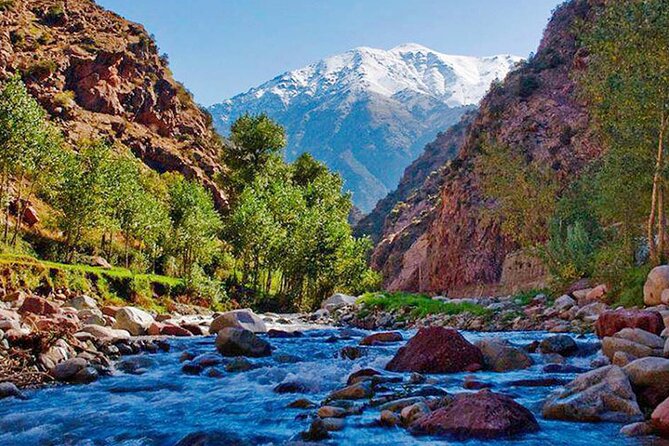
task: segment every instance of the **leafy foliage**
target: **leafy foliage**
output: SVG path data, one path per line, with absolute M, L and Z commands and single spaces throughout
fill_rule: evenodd
M 425 295 L 400 292 L 393 292 L 391 293 L 367 293 L 360 298 L 357 303 L 371 309 L 377 309 L 390 312 L 405 311 L 409 311 L 411 318 L 421 318 L 433 314 L 440 314 L 455 315 L 463 313 L 468 313 L 478 316 L 484 316 L 489 314 L 489 310 L 482 306 L 469 303 L 458 303 L 442 302 L 431 298 Z

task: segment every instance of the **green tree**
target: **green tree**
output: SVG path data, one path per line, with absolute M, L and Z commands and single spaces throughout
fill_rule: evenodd
M 219 246 L 218 233 L 222 226 L 222 220 L 216 209 L 211 195 L 199 184 L 185 179 L 179 174 L 165 174 L 168 192 L 168 208 L 169 216 L 172 222 L 172 227 L 166 242 L 170 249 L 180 261 L 180 273 L 183 277 L 188 274 L 194 265 L 205 266 L 209 263 Z
M 669 243 L 667 234 L 665 208 L 667 161 L 666 151 L 667 129 L 669 122 L 669 52 L 666 47 L 669 40 L 669 10 L 665 0 L 620 0 L 609 4 L 603 8 L 594 25 L 585 36 L 584 43 L 590 54 L 589 67 L 582 81 L 587 98 L 592 107 L 592 111 L 609 151 L 606 168 L 615 175 L 606 179 L 613 183 L 604 192 L 610 210 L 613 205 L 633 206 L 631 215 L 636 216 L 639 210 L 635 203 L 642 202 L 646 209 L 645 230 L 651 258 L 656 263 L 668 257 Z M 625 171 L 627 166 L 632 167 L 628 175 Z
M 85 141 L 80 143 L 79 150 L 68 158 L 65 164 L 63 180 L 59 185 L 55 196 L 54 205 L 60 212 L 58 224 L 65 236 L 66 245 L 69 249 L 68 260 L 72 260 L 77 247 L 81 242 L 85 232 L 99 227 L 108 213 L 107 198 L 109 184 L 108 177 L 111 155 L 111 148 L 102 141 Z
M 29 93 L 18 75 L 14 75 L 4 86 L 0 94 L 0 167 L 1 171 L 0 199 L 5 210 L 4 242 L 9 243 L 9 209 L 12 201 L 16 204 L 17 218 L 12 243 L 16 243 L 25 209 L 35 193 L 55 180 L 58 173 L 62 171 L 64 153 L 62 135 L 47 121 L 45 112 Z M 9 186 L 13 183 L 14 187 Z
M 240 117 L 232 124 L 230 139 L 232 143 L 224 153 L 224 161 L 232 169 L 234 178 L 237 187 L 241 188 L 252 180 L 257 173 L 261 170 L 273 154 L 279 153 L 285 147 L 286 139 L 284 129 L 263 113 L 257 115 L 245 114 Z
M 549 223 L 554 216 L 558 190 L 558 183 L 553 173 L 548 169 L 528 161 L 522 154 L 515 150 L 501 145 L 486 144 L 477 160 L 475 168 L 481 180 L 482 191 L 486 198 L 493 200 L 490 210 L 493 216 L 501 221 L 502 232 L 525 249 L 544 242 L 547 238 Z

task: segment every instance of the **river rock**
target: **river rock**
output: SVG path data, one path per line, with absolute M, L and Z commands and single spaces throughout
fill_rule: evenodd
M 320 418 L 341 418 L 345 417 L 348 413 L 346 409 L 340 407 L 330 406 L 323 406 L 318 409 L 317 414 Z
M 411 429 L 412 433 L 435 435 L 449 435 L 461 440 L 473 438 L 490 439 L 537 431 L 539 427 L 536 420 L 530 411 L 507 396 L 498 394 L 485 390 L 474 394 L 461 394 L 456 396 L 452 403 L 435 411 L 413 423 Z
M 571 336 L 563 334 L 550 336 L 542 340 L 539 347 L 542 353 L 547 354 L 559 354 L 563 356 L 570 356 L 578 350 L 578 346 Z
M 631 385 L 626 373 L 618 366 L 607 366 L 581 375 L 562 389 L 552 394 L 545 402 L 543 408 L 543 416 L 548 419 L 568 420 L 592 422 L 600 421 L 621 422 L 628 422 L 641 421 L 643 417 Z
M 577 301 L 568 295 L 563 295 L 555 300 L 554 305 L 553 303 L 553 308 L 559 312 L 566 311 L 573 307 L 577 305 Z
M 514 347 L 507 341 L 496 338 L 478 341 L 475 345 L 482 351 L 485 367 L 496 372 L 503 372 L 528 368 L 534 363 L 528 354 L 522 350 Z
M 652 413 L 651 418 L 651 422 L 653 426 L 658 432 L 658 433 L 664 437 L 669 438 L 669 399 L 668 399 L 659 404 Z
M 16 397 L 14 398 L 25 400 L 27 398 L 16 385 L 10 382 L 2 382 L 0 385 L 0 399 L 11 397 Z
M 382 410 L 380 413 L 380 418 L 379 423 L 383 426 L 391 427 L 400 424 L 401 421 L 399 415 L 389 410 Z
M 623 329 L 612 337 L 607 337 L 602 340 L 602 351 L 608 358 L 612 360 L 616 352 L 623 352 L 637 358 L 641 358 L 651 356 L 663 356 L 664 341 L 660 337 L 639 329 Z
M 620 309 L 616 310 L 609 310 L 602 313 L 599 317 L 595 325 L 595 329 L 597 334 L 600 338 L 609 337 L 614 335 L 625 328 L 635 328 L 642 329 L 656 335 L 660 335 L 665 327 L 664 320 L 659 312 L 646 310 L 635 310 Z
M 451 373 L 465 371 L 474 371 L 480 369 L 484 361 L 480 349 L 470 343 L 455 329 L 440 327 L 427 327 L 420 330 L 405 346 L 401 347 L 397 353 L 387 365 L 386 369 L 390 371 L 403 372 L 436 373 Z
M 80 332 L 88 333 L 92 335 L 96 338 L 100 340 L 109 341 L 113 342 L 118 340 L 129 339 L 131 334 L 125 330 L 116 329 L 99 325 L 86 325 L 80 329 Z
M 182 327 L 169 324 L 165 324 L 160 330 L 160 334 L 165 336 L 184 337 L 188 337 L 193 336 L 192 332 Z
M 115 317 L 116 320 L 114 324 L 115 329 L 125 330 L 134 336 L 139 336 L 147 334 L 149 328 L 154 321 L 153 317 L 149 313 L 134 307 L 123 307 L 116 312 Z
M 56 365 L 51 372 L 51 375 L 57 380 L 63 382 L 78 383 L 82 384 L 94 381 L 98 378 L 98 375 L 94 368 L 88 367 L 87 361 L 81 358 L 73 358 L 64 361 Z
M 651 422 L 636 422 L 623 426 L 620 431 L 620 434 L 630 437 L 635 437 L 648 436 L 654 434 L 655 430 Z
M 330 438 L 330 435 L 322 419 L 316 417 L 312 422 L 308 430 L 301 433 L 302 439 L 306 441 L 315 441 L 315 442 L 323 440 Z
M 400 419 L 403 425 L 409 426 L 415 422 L 419 419 L 429 414 L 430 414 L 430 410 L 425 402 L 418 402 L 411 405 L 405 407 L 401 410 L 400 415 Z
M 350 305 L 354 305 L 357 299 L 357 297 L 344 294 L 340 293 L 337 293 L 323 301 L 321 305 L 321 309 L 324 309 L 330 312 L 334 311 L 338 308 Z
M 362 381 L 346 387 L 332 392 L 327 399 L 328 401 L 341 400 L 353 400 L 370 398 L 373 394 L 373 390 L 372 383 L 368 381 Z
M 654 357 L 646 357 L 630 362 L 624 369 L 628 376 L 637 394 L 638 400 L 642 405 L 653 408 L 669 397 L 669 359 Z
M 361 340 L 360 345 L 364 345 L 367 346 L 377 344 L 390 343 L 395 342 L 399 342 L 403 340 L 402 334 L 398 332 L 382 332 L 378 333 L 375 333 L 368 336 Z
M 342 430 L 344 428 L 345 420 L 340 418 L 326 418 L 322 419 L 325 429 L 329 432 Z
M 215 318 L 212 322 L 210 328 L 210 333 L 217 333 L 224 328 L 230 327 L 247 330 L 256 333 L 267 333 L 267 328 L 264 321 L 252 311 L 248 309 L 241 309 L 226 312 Z
M 347 379 L 347 385 L 351 385 L 364 380 L 368 380 L 375 376 L 382 375 L 379 371 L 369 368 L 366 368 L 359 370 L 350 374 Z
M 662 292 L 669 287 L 669 265 L 662 265 L 652 269 L 648 275 L 643 288 L 644 302 L 647 306 L 655 306 L 662 303 L 661 298 Z
M 88 309 L 89 310 L 98 309 L 97 303 L 94 299 L 89 296 L 85 295 L 81 295 L 72 298 L 66 302 L 65 306 L 72 307 L 79 311 Z
M 258 337 L 252 332 L 248 330 L 237 328 L 228 327 L 220 330 L 216 340 L 216 346 L 218 351 L 224 356 L 239 356 L 262 357 L 271 355 L 271 347 L 269 343 Z
M 31 313 L 41 315 L 49 315 L 56 314 L 59 310 L 58 306 L 44 298 L 36 296 L 27 296 L 24 300 L 19 310 L 20 313 Z

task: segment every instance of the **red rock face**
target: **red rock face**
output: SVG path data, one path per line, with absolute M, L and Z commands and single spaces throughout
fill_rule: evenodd
M 629 310 L 622 309 L 618 310 L 610 310 L 606 311 L 600 315 L 595 325 L 597 335 L 601 338 L 612 336 L 625 328 L 638 328 L 657 335 L 661 334 L 665 327 L 664 321 L 660 313 L 655 311 L 643 310 Z
M 411 426 L 412 431 L 421 434 L 453 436 L 457 439 L 463 440 L 472 438 L 489 439 L 515 435 L 523 433 L 537 431 L 539 427 L 536 420 L 530 411 L 507 396 L 492 393 L 484 390 L 476 394 L 459 394 L 451 404 L 443 408 L 439 409 L 420 419 Z
M 457 330 L 440 327 L 422 328 L 405 346 L 400 349 L 386 367 L 388 371 L 405 372 L 436 373 L 452 373 L 466 371 L 474 371 L 480 369 L 483 362 L 482 353 L 478 348 L 467 341 Z
M 24 301 L 22 305 L 19 310 L 20 313 L 33 313 L 39 315 L 52 315 L 58 313 L 59 309 L 57 306 L 43 298 L 34 296 L 28 296 Z
M 587 67 L 587 57 L 579 48 L 574 32 L 576 20 L 587 20 L 593 15 L 595 0 L 574 0 L 558 8 L 548 26 L 534 59 L 508 75 L 501 85 L 493 87 L 481 103 L 480 108 L 464 132 L 465 136 L 456 158 L 438 170 L 440 192 L 435 199 L 424 198 L 406 203 L 387 215 L 383 231 L 373 254 L 373 264 L 382 271 L 388 288 L 400 290 L 456 293 L 471 286 L 498 284 L 505 256 L 518 247 L 501 235 L 499 223 L 493 220 L 487 211 L 495 205 L 483 198 L 473 166 L 484 139 L 491 138 L 501 144 L 522 149 L 529 162 L 549 167 L 555 171 L 558 179 L 565 187 L 591 162 L 599 157 L 601 150 L 595 139 L 586 107 L 578 98 L 577 72 Z M 530 79 L 537 87 L 525 92 L 521 87 Z M 411 222 L 400 225 L 391 222 Z
M 177 171 L 204 184 L 211 191 L 219 207 L 226 207 L 227 199 L 213 178 L 225 170 L 220 163 L 222 146 L 211 125 L 209 116 L 202 112 L 183 87 L 174 80 L 165 60 L 158 55 L 158 48 L 142 26 L 132 23 L 100 7 L 91 0 L 69 0 L 64 3 L 57 0 L 14 0 L 14 6 L 0 15 L 0 82 L 16 71 L 27 73 L 23 77 L 29 90 L 70 140 L 102 138 L 122 143 L 151 168 L 161 172 Z M 66 20 L 51 22 L 45 19 L 45 13 L 52 6 L 64 6 Z M 36 60 L 49 64 L 46 69 L 34 70 Z M 38 35 L 49 36 L 48 44 L 35 39 Z

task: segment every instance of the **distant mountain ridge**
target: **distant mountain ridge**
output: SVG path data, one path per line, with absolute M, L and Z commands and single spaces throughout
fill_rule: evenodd
M 422 153 L 422 148 L 440 132 L 458 121 L 465 112 L 475 107 L 495 79 L 502 79 L 522 59 L 516 56 L 502 55 L 481 58 L 446 55 L 416 44 L 404 44 L 389 50 L 362 47 L 329 57 L 300 69 L 285 73 L 249 91 L 210 107 L 216 128 L 224 135 L 228 135 L 231 124 L 240 114 L 265 112 L 285 127 L 288 135 L 287 159 L 291 160 L 303 152 L 309 152 L 342 174 L 348 188 L 353 192 L 354 203 L 366 213 L 391 190 L 395 189 L 404 169 Z

